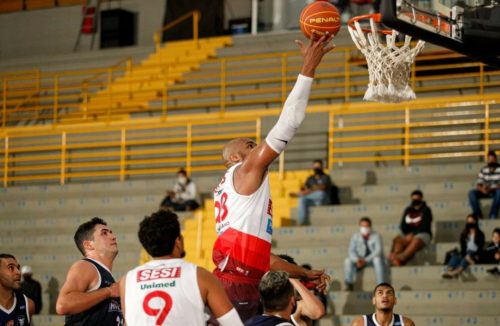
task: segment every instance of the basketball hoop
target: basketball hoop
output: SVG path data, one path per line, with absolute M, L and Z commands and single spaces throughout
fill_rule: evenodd
M 414 48 L 410 47 L 411 37 L 406 34 L 403 46 L 399 47 L 396 46 L 396 38 L 399 33 L 394 30 L 390 30 L 378 29 L 377 24 L 380 23 L 380 14 L 373 14 L 358 16 L 353 18 L 348 21 L 348 29 L 355 44 L 366 58 L 369 72 L 369 81 L 368 88 L 364 96 L 364 100 L 395 103 L 407 100 L 415 99 L 415 94 L 409 84 L 411 66 L 416 56 L 422 49 L 425 44 L 425 42 L 419 40 Z M 370 22 L 370 28 L 362 28 L 358 21 L 368 19 Z M 386 45 L 381 43 L 378 33 L 386 36 Z

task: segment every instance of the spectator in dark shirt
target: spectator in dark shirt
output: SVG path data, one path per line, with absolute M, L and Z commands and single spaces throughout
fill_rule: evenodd
M 441 276 L 444 278 L 450 278 L 457 277 L 467 268 L 469 264 L 474 264 L 478 262 L 485 242 L 485 237 L 483 232 L 479 228 L 477 217 L 471 214 L 467 216 L 465 226 L 460 236 L 460 255 L 453 255 L 448 263 L 447 271 Z
M 482 168 L 481 169 L 478 175 L 478 179 L 476 184 L 476 188 L 469 191 L 469 202 L 475 216 L 479 218 L 483 218 L 482 212 L 480 206 L 480 199 L 485 198 L 493 198 L 493 201 L 489 215 L 489 219 L 496 219 L 497 217 L 500 206 L 500 165 L 497 161 L 497 154 L 493 151 L 489 151 L 487 157 L 487 165 Z
M 484 264 L 494 264 L 498 265 L 500 262 L 500 228 L 494 228 L 492 235 L 492 240 L 486 247 L 482 253 L 480 257 L 479 263 Z M 488 273 L 498 276 L 500 272 L 497 265 L 495 267 L 487 270 Z
M 389 257 L 390 262 L 395 266 L 403 265 L 414 256 L 415 253 L 423 248 L 430 243 L 432 236 L 431 226 L 432 224 L 432 214 L 431 210 L 423 199 L 423 194 L 420 190 L 416 190 L 411 193 L 411 205 L 406 208 L 403 214 L 400 226 L 400 234 L 394 238 L 391 253 Z
M 324 173 L 322 160 L 314 160 L 312 168 L 314 172 L 313 175 L 309 176 L 301 190 L 298 194 L 292 193 L 291 196 L 299 196 L 298 209 L 298 225 L 309 225 L 309 207 L 312 206 L 326 205 L 330 203 L 331 190 L 332 184 L 330 177 Z
M 21 286 L 21 292 L 27 296 L 28 298 L 32 299 L 35 305 L 35 314 L 39 314 L 42 308 L 42 289 L 40 283 L 31 277 L 33 273 L 31 267 L 26 265 L 22 267 L 21 272 L 23 279 Z

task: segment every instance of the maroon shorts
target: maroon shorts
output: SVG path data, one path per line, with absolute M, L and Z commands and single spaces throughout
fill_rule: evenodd
M 245 278 L 231 274 L 221 272 L 217 270 L 213 272 L 218 279 L 219 279 L 222 284 L 229 299 L 237 311 L 243 322 L 251 318 L 257 314 L 259 310 L 260 298 L 258 287 L 259 287 L 259 280 L 256 280 Z

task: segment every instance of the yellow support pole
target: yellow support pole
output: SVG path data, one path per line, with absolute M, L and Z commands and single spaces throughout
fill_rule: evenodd
M 186 152 L 186 171 L 190 176 L 191 172 L 192 168 L 191 169 L 192 159 L 192 123 L 188 123 L 187 126 L 187 133 Z
M 120 180 L 121 182 L 125 181 L 125 173 L 126 153 L 126 130 L 125 128 L 121 128 L 120 148 Z
M 132 60 L 130 56 L 129 56 L 126 62 L 126 67 L 128 75 L 127 85 L 128 87 L 128 97 L 130 101 L 132 98 L 131 80 L 132 78 Z
M 281 102 L 282 106 L 283 106 L 286 100 L 287 92 L 287 55 L 285 52 L 281 57 Z
M 225 112 L 225 101 L 226 93 L 225 95 L 226 87 L 226 59 L 222 57 L 220 65 L 221 72 L 220 70 L 220 102 L 221 100 L 220 107 L 220 115 L 223 116 Z
M 329 115 L 328 136 L 328 155 L 327 162 L 328 170 L 329 170 L 333 169 L 333 165 L 334 141 L 334 113 L 330 112 Z
M 65 171 L 66 167 L 65 164 L 66 158 L 67 138 L 66 131 L 63 131 L 61 135 L 61 159 L 60 178 L 60 184 L 63 185 L 65 184 Z
M 199 13 L 198 11 L 194 11 L 193 14 L 193 40 L 197 42 L 198 40 L 198 36 L 199 32 L 198 31 Z
M 3 87 L 2 111 L 2 127 L 5 128 L 6 126 L 7 113 L 6 110 L 7 92 L 7 81 L 4 77 L 3 82 Z
M 257 118 L 256 121 L 256 143 L 259 144 L 260 144 L 261 140 L 261 118 Z
M 83 119 L 85 120 L 87 119 L 88 107 L 89 100 L 88 87 L 88 83 L 86 80 L 83 85 L 83 99 L 84 103 L 83 110 Z
M 108 86 L 107 84 L 108 90 L 108 100 L 107 113 L 107 117 L 106 121 L 109 122 L 110 122 L 111 113 L 112 99 L 112 74 L 113 76 L 112 68 L 109 68 L 108 71 Z
M 479 63 L 480 73 L 479 79 L 480 77 L 479 84 L 480 88 L 479 91 L 480 95 L 483 95 L 484 93 L 484 65 L 483 63 Z
M 410 149 L 409 151 L 410 145 L 410 110 L 407 106 L 405 109 L 405 117 L 404 148 L 404 166 L 408 168 L 410 161 Z
M 9 153 L 9 137 L 7 136 L 5 136 L 4 151 L 4 170 L 3 183 L 5 189 L 8 185 L 8 175 Z
M 344 52 L 344 84 L 345 92 L 344 96 L 345 102 L 349 102 L 350 98 L 350 72 L 349 53 L 349 49 L 345 49 Z
M 489 150 L 490 134 L 490 107 L 489 103 L 486 103 L 485 106 L 484 115 L 485 113 L 484 122 L 484 153 L 486 159 L 487 155 L 487 154 Z
M 166 68 L 166 73 L 164 74 L 165 78 L 164 85 L 164 89 L 162 93 L 162 121 L 165 121 L 167 117 L 168 103 L 168 87 L 169 75 L 169 71 L 170 65 L 167 65 Z
M 53 115 L 53 122 L 54 124 L 57 123 L 58 114 L 58 110 L 59 92 L 59 79 L 58 75 L 55 75 L 54 78 L 54 96 Z

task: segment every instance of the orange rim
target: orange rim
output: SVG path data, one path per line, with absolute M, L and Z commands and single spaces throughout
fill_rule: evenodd
M 357 16 L 350 19 L 349 19 L 348 23 L 347 23 L 349 27 L 355 30 L 354 22 L 358 22 L 362 20 L 366 20 L 373 19 L 375 23 L 380 24 L 381 18 L 381 17 L 380 13 L 375 13 L 373 14 L 369 14 Z M 392 30 L 383 29 L 380 29 L 376 32 L 386 35 L 388 35 L 392 34 Z M 370 33 L 372 32 L 371 28 L 363 28 L 362 26 L 361 30 L 366 33 Z

